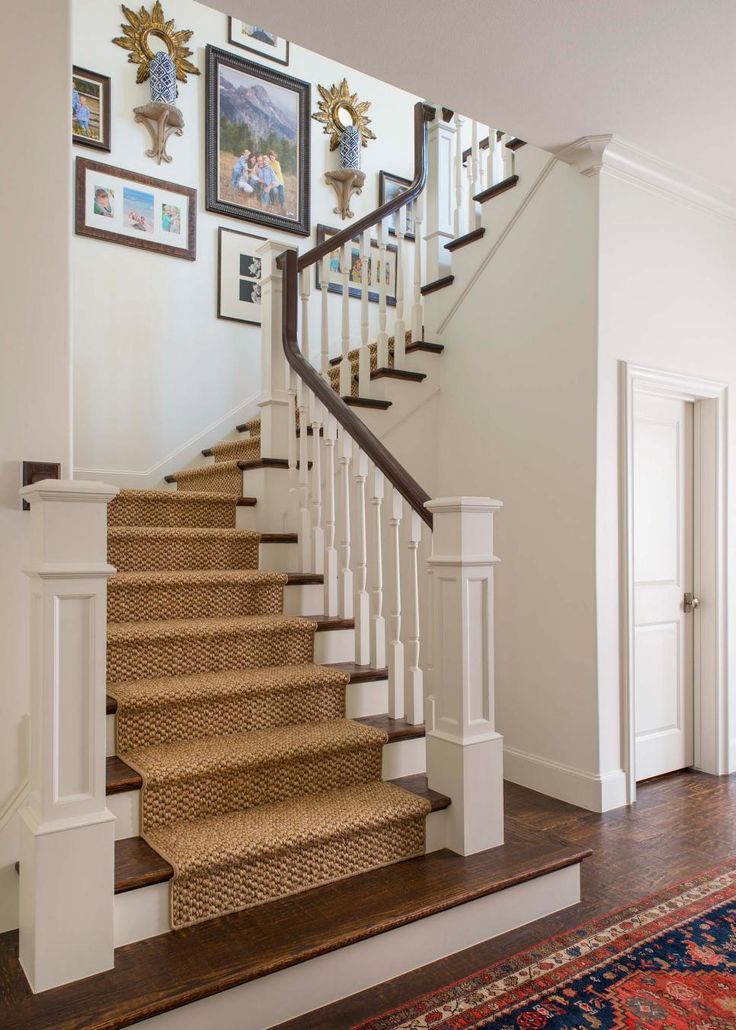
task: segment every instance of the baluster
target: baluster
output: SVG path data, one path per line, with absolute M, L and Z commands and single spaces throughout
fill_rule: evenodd
M 501 154 L 501 158 L 502 178 L 507 178 L 513 175 L 514 157 L 514 152 L 508 149 L 507 145 L 513 137 L 510 134 L 504 133 L 499 143 Z
M 389 366 L 388 349 L 387 316 L 387 279 L 386 270 L 387 246 L 386 242 L 387 228 L 384 219 L 377 224 L 379 259 L 376 281 L 379 287 L 379 328 L 377 344 L 377 368 L 385 368 Z
M 321 302 L 321 373 L 324 378 L 329 381 L 329 306 L 328 300 L 329 272 L 329 257 L 324 257 L 321 261 L 321 275 L 320 280 Z
M 335 487 L 336 472 L 335 465 L 335 456 L 337 425 L 335 417 L 331 413 L 326 413 L 323 432 L 323 442 L 325 450 L 325 481 L 324 530 L 324 614 L 335 617 L 338 613 L 338 558 L 336 546 Z
M 304 268 L 300 274 L 301 319 L 301 329 L 300 346 L 302 354 L 307 361 L 310 361 L 309 307 L 310 295 L 310 283 L 308 270 Z
M 403 258 L 405 251 L 404 236 L 405 238 L 407 208 L 403 206 L 397 214 L 396 231 L 397 246 L 396 261 L 396 310 L 394 328 L 394 368 L 405 368 L 405 326 L 404 281 Z
M 310 390 L 299 377 L 297 383 L 297 393 L 299 416 L 299 463 L 298 467 L 299 521 L 299 567 L 301 572 L 311 572 L 311 548 L 312 538 L 309 499 L 308 436 Z
M 377 467 L 373 466 L 370 500 L 372 510 L 369 552 L 369 574 L 371 609 L 370 630 L 370 664 L 372 668 L 384 668 L 386 664 L 386 644 L 385 621 L 383 614 L 383 569 L 382 546 L 382 519 L 381 512 L 384 495 L 384 475 Z
M 368 665 L 370 661 L 370 626 L 369 595 L 367 591 L 367 561 L 366 506 L 365 486 L 368 473 L 368 462 L 367 455 L 357 448 L 353 464 L 353 471 L 355 483 L 355 494 L 356 572 L 354 616 L 355 620 L 355 663 L 359 665 Z
M 324 530 L 322 524 L 322 485 L 321 462 L 321 432 L 324 419 L 324 409 L 322 404 L 313 393 L 311 399 L 311 417 L 313 465 L 310 475 L 311 479 L 312 531 L 312 544 L 311 549 L 312 571 L 319 576 L 324 573 L 324 553 L 325 547 Z
M 349 355 L 350 345 L 349 290 L 349 257 L 351 248 L 349 244 L 343 244 L 341 252 L 342 307 L 342 330 L 341 335 L 342 347 L 339 384 L 340 394 L 343 397 L 351 395 L 351 367 Z
M 425 210 L 426 195 L 423 191 L 416 200 L 414 210 L 415 239 L 414 262 L 414 282 L 412 316 L 411 338 L 413 343 L 423 340 L 423 298 L 421 292 L 423 269 L 422 257 L 423 253 L 423 243 L 422 234 Z
M 434 635 L 432 621 L 434 598 L 434 568 L 432 563 L 434 539 L 433 533 L 429 532 L 426 538 L 426 555 L 425 559 L 426 579 L 426 618 L 425 661 L 424 675 L 426 696 L 428 700 L 433 697 L 434 667 Z
M 478 147 L 478 152 L 476 169 L 477 183 L 477 187 L 476 192 L 480 193 L 485 189 L 486 167 L 486 163 L 481 154 L 483 140 L 480 140 Z
M 348 619 L 353 618 L 353 574 L 350 566 L 351 558 L 351 521 L 350 498 L 350 464 L 352 456 L 352 438 L 341 427 L 338 440 L 340 473 L 340 540 L 338 586 L 338 613 L 340 617 Z
M 289 476 L 290 512 L 298 507 L 298 476 L 297 461 L 299 433 L 298 420 L 297 391 L 297 375 L 289 365 L 287 369 L 288 393 L 288 454 Z
M 405 718 L 404 678 L 404 651 L 401 635 L 402 610 L 401 603 L 401 565 L 400 530 L 403 512 L 403 498 L 394 486 L 391 497 L 391 512 L 389 520 L 391 557 L 392 563 L 390 625 L 388 656 L 389 684 L 389 717 L 394 718 Z
M 487 167 L 487 187 L 491 187 L 498 181 L 496 174 L 497 136 L 496 129 L 489 125 L 488 130 L 488 144 Z
M 468 204 L 467 231 L 471 232 L 478 227 L 480 220 L 480 207 L 474 198 L 479 191 L 477 183 L 478 171 L 480 162 L 478 140 L 478 122 L 472 119 L 472 140 L 471 151 L 467 164 L 468 186 Z
M 409 574 L 408 578 L 409 596 L 407 609 L 409 618 L 409 633 L 406 678 L 406 720 L 414 725 L 424 721 L 424 703 L 423 674 L 420 664 L 420 649 L 421 643 L 420 612 L 419 548 L 421 540 L 421 522 L 419 514 L 412 509 L 409 516 L 409 534 L 408 538 L 409 560 Z
M 369 291 L 370 231 L 363 231 L 360 241 L 361 257 L 361 342 L 359 358 L 359 396 L 364 397 L 370 396 L 370 352 L 369 329 L 369 302 L 368 297 Z
M 463 150 L 461 129 L 464 121 L 458 113 L 454 115 L 455 134 L 455 204 L 453 222 L 453 230 L 455 239 L 465 234 L 463 202 Z

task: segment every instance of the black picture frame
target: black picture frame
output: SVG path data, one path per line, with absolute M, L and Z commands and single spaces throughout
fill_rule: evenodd
M 379 173 L 379 207 L 394 195 L 386 188 L 392 185 L 399 185 L 403 193 L 411 184 L 411 180 L 405 177 L 399 176 L 382 169 Z M 403 239 L 410 241 L 415 241 L 414 221 L 415 209 L 415 201 L 406 206 L 406 231 Z M 395 237 L 398 211 L 392 217 L 389 226 L 389 233 Z
M 266 237 L 261 236 L 228 226 L 219 226 L 218 231 L 217 281 L 217 318 L 224 320 L 237 322 L 244 324 L 258 326 L 262 324 L 262 318 L 244 318 L 224 313 L 222 284 L 223 280 L 223 267 L 222 263 L 223 253 L 223 234 L 246 237 L 265 243 Z M 260 314 L 260 304 L 257 312 Z
M 304 236 L 311 234 L 310 203 L 310 130 L 311 88 L 309 83 L 248 60 L 230 52 L 208 45 L 206 49 L 206 115 L 205 130 L 206 152 L 206 209 L 251 223 Z M 220 182 L 220 103 L 219 93 L 220 71 L 223 66 L 263 82 L 294 92 L 298 100 L 296 170 L 296 214 L 292 217 L 274 213 L 268 209 L 270 205 L 249 206 L 235 202 L 238 198 L 225 176 L 224 182 Z M 287 184 L 286 196 L 288 204 L 289 189 Z M 235 154 L 227 152 L 234 162 Z M 234 122 L 236 126 L 248 123 Z
M 330 235 L 334 235 L 343 230 L 322 224 L 318 224 L 316 228 L 317 244 L 318 246 L 327 240 Z M 328 285 L 328 292 L 337 294 L 341 296 L 343 291 L 342 284 L 330 281 Z M 348 291 L 351 298 L 361 299 L 362 291 L 360 286 L 351 284 Z M 321 290 L 321 269 L 322 261 L 317 261 L 315 265 L 316 286 L 317 290 Z M 377 304 L 380 300 L 380 295 L 377 291 L 369 289 L 368 297 L 369 302 Z M 395 255 L 397 264 L 396 271 L 398 275 L 398 247 L 394 244 L 386 244 L 386 250 Z M 387 306 L 396 306 L 396 293 L 387 293 Z M 378 251 L 378 240 L 371 238 L 371 249 Z M 355 243 L 359 242 L 359 235 L 351 241 Z M 396 276 L 395 274 L 393 286 L 394 292 L 396 285 Z
M 240 38 L 236 38 L 233 25 L 233 21 L 242 21 L 242 19 L 236 19 L 228 15 L 228 41 L 233 45 L 271 61 L 285 66 L 289 66 L 289 40 L 283 39 L 285 46 L 285 56 L 282 58 L 269 53 L 266 49 L 259 49 L 254 46 L 249 46 L 242 42 Z
M 72 98 L 75 91 L 84 95 L 84 90 L 79 90 L 79 85 L 85 80 L 89 83 L 96 84 L 99 88 L 99 117 L 100 139 L 96 140 L 74 131 L 74 108 L 72 108 L 72 143 L 109 153 L 111 149 L 111 102 L 110 98 L 111 82 L 110 77 L 73 65 L 72 72 Z

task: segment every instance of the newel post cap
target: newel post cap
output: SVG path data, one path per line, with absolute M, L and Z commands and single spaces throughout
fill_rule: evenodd
M 32 504 L 34 500 L 39 500 L 51 502 L 108 503 L 119 493 L 119 487 L 97 481 L 71 480 L 61 480 L 49 479 L 37 482 L 23 488 L 18 492 L 22 498 Z
M 493 554 L 493 516 L 502 506 L 502 502 L 486 497 L 474 497 L 463 496 L 438 498 L 425 502 L 425 507 L 433 513 L 433 556 L 427 560 L 433 565 L 449 564 L 454 565 L 484 565 L 495 564 L 497 560 Z
M 459 497 L 445 497 L 431 499 L 425 503 L 425 508 L 434 513 L 475 513 L 488 512 L 492 513 L 498 510 L 503 506 L 503 502 L 487 497 L 461 496 Z

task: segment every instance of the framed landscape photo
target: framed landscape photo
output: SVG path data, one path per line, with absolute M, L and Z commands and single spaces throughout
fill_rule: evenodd
M 257 249 L 264 237 L 220 226 L 218 230 L 218 294 L 217 317 L 253 325 L 261 325 L 261 260 L 257 255 Z
M 289 65 L 289 42 L 265 28 L 259 27 L 229 16 L 229 42 L 243 49 L 284 65 Z
M 350 263 L 349 276 L 349 297 L 362 298 L 362 262 L 359 239 L 356 237 L 350 244 L 348 259 Z M 372 238 L 369 263 L 368 280 L 369 285 L 368 300 L 376 303 L 380 300 L 378 276 L 382 275 L 378 241 Z M 328 269 L 328 291 L 342 295 L 341 247 L 330 253 L 327 259 Z M 387 247 L 386 263 L 388 271 L 387 292 L 387 304 L 394 307 L 396 303 L 397 247 L 390 243 Z M 317 246 L 342 230 L 317 224 Z M 322 261 L 318 261 L 315 266 L 316 270 L 316 288 L 321 289 Z
M 196 259 L 196 189 L 175 184 L 78 156 L 76 163 L 75 233 L 190 260 Z
M 379 174 L 379 206 L 405 191 L 411 184 L 411 180 L 382 170 Z M 415 236 L 414 214 L 415 210 L 414 201 L 405 208 L 405 240 L 415 241 Z M 399 212 L 395 212 L 391 219 L 389 226 L 389 233 L 395 236 Z
M 209 45 L 206 49 L 206 206 L 208 210 L 305 236 L 310 234 L 310 84 Z
M 110 78 L 75 66 L 72 71 L 72 139 L 73 143 L 91 147 L 107 152 L 111 150 L 110 137 Z

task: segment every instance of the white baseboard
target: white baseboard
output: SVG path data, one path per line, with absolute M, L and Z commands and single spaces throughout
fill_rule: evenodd
M 626 805 L 626 787 L 625 774 L 621 769 L 602 774 L 596 774 L 534 755 L 506 746 L 504 750 L 504 779 L 538 792 L 594 812 L 603 812 Z

